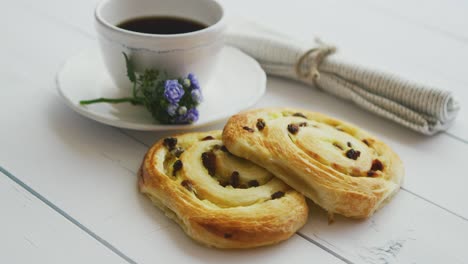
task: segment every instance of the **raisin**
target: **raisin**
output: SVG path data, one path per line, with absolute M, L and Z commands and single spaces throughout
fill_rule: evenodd
M 376 172 L 372 170 L 371 170 L 367 172 L 367 176 L 371 177 L 376 176 Z
M 240 177 L 239 172 L 235 171 L 233 171 L 230 178 L 230 185 L 235 188 L 238 188 L 240 184 Z
M 266 124 L 264 120 L 260 118 L 261 119 L 257 119 L 257 121 L 256 126 L 259 131 L 263 130 L 266 125 Z
M 173 165 L 173 176 L 175 176 L 177 171 L 179 171 L 181 168 L 182 170 L 183 164 L 181 160 L 176 160 Z
M 357 159 L 360 155 L 361 154 L 360 151 L 354 150 L 355 149 L 351 149 L 347 151 L 346 154 L 347 157 L 354 160 L 358 160 Z
M 243 129 L 251 133 L 255 132 L 254 131 L 253 129 L 247 126 L 243 126 Z
M 187 189 L 188 191 L 192 191 L 193 190 L 193 186 L 191 182 L 188 180 L 183 180 L 181 183 L 181 185 Z
M 273 199 L 278 199 L 284 196 L 285 194 L 285 193 L 281 191 L 278 191 L 274 193 L 271 195 L 272 200 Z
M 170 150 L 171 150 L 176 146 L 178 141 L 177 138 L 171 137 L 167 137 L 169 138 L 165 138 L 163 142 L 164 146 Z
M 351 142 L 347 142 L 347 146 L 351 148 L 352 148 L 352 146 Z
M 201 158 L 202 158 L 202 162 L 204 166 L 208 171 L 209 175 L 213 176 L 215 175 L 216 167 L 216 155 L 212 152 L 203 152 Z
M 202 141 L 213 140 L 214 138 L 214 137 L 210 135 L 208 136 L 207 136 L 201 139 Z
M 383 169 L 383 165 L 381 161 L 377 159 L 376 159 L 374 160 L 373 160 L 371 168 L 371 170 L 376 171 L 380 170 L 381 172 Z
M 299 126 L 295 124 L 289 124 L 287 127 L 288 131 L 293 134 L 296 134 L 299 130 Z
M 256 180 L 251 180 L 248 182 L 248 186 L 251 187 L 257 187 L 259 186 L 259 182 Z
M 292 115 L 296 117 L 301 117 L 307 119 L 307 117 L 303 114 L 299 112 L 295 113 Z

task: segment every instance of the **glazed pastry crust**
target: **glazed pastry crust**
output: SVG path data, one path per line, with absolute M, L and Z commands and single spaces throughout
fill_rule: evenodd
M 240 113 L 230 118 L 224 129 L 222 138 L 225 145 L 231 153 L 249 160 L 269 170 L 288 184 L 312 200 L 331 214 L 336 213 L 349 217 L 364 218 L 371 216 L 376 210 L 384 205 L 400 188 L 404 174 L 403 164 L 395 152 L 382 142 L 358 127 L 322 114 L 299 109 L 281 108 L 270 108 L 253 110 Z
M 222 148 L 221 131 L 213 131 L 204 133 L 192 133 L 174 136 L 177 140 L 177 145 L 170 147 L 161 140 L 148 150 L 139 171 L 139 185 L 140 191 L 148 196 L 154 204 L 165 212 L 167 216 L 171 218 L 181 226 L 188 236 L 205 245 L 220 248 L 249 248 L 273 244 L 287 239 L 306 223 L 308 215 L 308 209 L 304 196 L 292 189 L 283 182 L 264 169 L 246 160 L 234 156 Z M 203 153 L 210 153 L 214 157 L 215 171 L 210 174 L 202 159 Z M 183 165 L 179 169 L 174 165 L 178 159 Z M 235 170 L 239 177 L 232 179 Z M 276 193 L 276 198 L 271 197 Z

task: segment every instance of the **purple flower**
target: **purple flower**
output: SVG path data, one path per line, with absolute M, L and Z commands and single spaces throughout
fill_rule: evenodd
M 185 116 L 188 123 L 192 123 L 198 121 L 199 117 L 199 113 L 197 109 L 196 108 L 192 108 L 188 110 Z
M 167 100 L 170 104 L 177 104 L 183 96 L 184 94 L 184 90 L 181 84 L 179 84 L 178 80 L 166 80 L 165 85 L 165 89 L 164 94 Z
M 197 104 L 201 103 L 203 101 L 203 97 L 200 89 L 193 89 L 191 92 L 191 96 L 194 102 Z
M 175 123 L 182 124 L 189 123 L 193 123 L 199 120 L 199 113 L 197 109 L 195 108 L 191 108 L 183 115 L 178 116 L 175 121 Z
M 187 77 L 190 81 L 192 88 L 193 89 L 200 89 L 200 86 L 198 80 L 194 74 L 193 73 L 189 73 Z
M 170 104 L 167 108 L 167 113 L 171 116 L 175 116 L 176 114 L 176 112 L 178 108 L 178 104 Z

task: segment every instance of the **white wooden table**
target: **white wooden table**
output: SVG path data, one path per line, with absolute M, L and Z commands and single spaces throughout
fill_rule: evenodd
M 312 205 L 308 223 L 290 240 L 275 246 L 243 251 L 225 251 L 206 248 L 191 241 L 176 224 L 170 221 L 143 196 L 138 193 L 136 186 L 136 171 L 148 146 L 167 134 L 122 130 L 97 123 L 81 116 L 66 107 L 56 93 L 55 74 L 66 58 L 85 48 L 96 45 L 92 16 L 96 0 L 68 1 L 54 0 L 32 1 L 4 1 L 0 10 L 1 61 L 0 66 L 1 93 L 0 116 L 0 263 L 175 263 L 423 263 L 468 263 L 468 2 L 452 0 L 406 1 L 335 0 L 329 1 L 246 1 L 224 1 L 230 13 L 245 16 L 292 35 L 306 37 L 316 35 L 338 46 L 341 53 L 357 62 L 452 90 L 458 95 L 463 107 L 455 124 L 449 131 L 430 137 L 420 135 L 311 88 L 281 79 L 269 78 L 267 92 L 256 106 L 296 106 L 322 112 L 355 123 L 386 141 L 399 153 L 406 167 L 406 180 L 401 191 L 390 204 L 364 222 L 337 217 L 335 224 L 328 225 L 325 211 Z M 221 123 L 208 129 L 221 128 Z

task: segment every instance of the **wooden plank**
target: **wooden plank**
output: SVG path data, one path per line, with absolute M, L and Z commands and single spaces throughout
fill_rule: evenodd
M 314 205 L 310 205 L 311 211 L 310 220 L 301 232 L 316 239 L 320 243 L 327 245 L 334 251 L 355 263 L 466 263 L 468 256 L 466 249 L 468 230 L 468 221 L 454 216 L 447 212 L 441 212 L 439 208 L 433 205 L 429 204 L 406 192 L 402 191 L 385 207 L 379 211 L 370 219 L 361 221 L 348 219 L 336 216 L 334 224 L 328 225 L 326 212 Z
M 128 263 L 121 258 L 64 218 L 3 174 L 0 172 L 0 195 L 1 193 L 0 206 L 2 213 L 0 220 L 0 246 L 1 250 L 0 259 L 0 263 L 85 263 L 89 262 L 104 263 Z
M 398 19 L 403 19 L 411 23 L 416 24 L 421 27 L 426 28 L 434 32 L 434 34 L 440 34 L 468 44 L 468 33 L 466 30 L 468 27 L 468 20 L 466 16 L 468 9 L 468 3 L 464 1 L 450 0 L 430 0 L 422 2 L 416 1 L 410 1 L 398 0 L 390 2 L 381 0 L 377 1 L 365 1 L 369 7 L 380 13 L 392 16 Z

